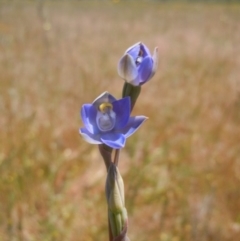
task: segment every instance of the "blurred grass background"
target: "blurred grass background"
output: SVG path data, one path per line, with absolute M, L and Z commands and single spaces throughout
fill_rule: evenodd
M 158 240 L 163 241 L 227 241 L 238 240 L 240 233 L 240 64 L 240 5 L 236 3 L 163 3 L 154 1 L 0 1 L 0 241 L 59 241 L 85 241 L 108 240 L 104 187 L 106 172 L 96 146 L 85 143 L 77 132 L 82 123 L 79 114 L 82 103 L 89 103 L 105 90 L 120 98 L 123 82 L 118 76 L 116 67 L 119 59 L 127 48 L 138 41 L 142 41 L 152 50 L 158 45 L 160 59 L 159 70 L 152 80 L 142 88 L 142 93 L 134 110 L 135 115 L 145 115 L 150 118 L 137 133 L 128 139 L 126 147 L 121 153 L 120 166 L 126 189 L 126 204 L 129 214 L 129 236 L 132 241 Z

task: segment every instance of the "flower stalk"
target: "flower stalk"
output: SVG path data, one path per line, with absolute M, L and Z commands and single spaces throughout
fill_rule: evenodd
M 138 97 L 139 97 L 139 96 L 141 92 L 141 86 L 135 86 L 127 82 L 125 82 L 123 88 L 122 93 L 122 97 L 126 97 L 129 96 L 131 100 L 131 109 L 132 111 L 134 107 Z
M 108 171 L 110 166 L 112 162 L 112 153 L 113 149 L 110 147 L 104 144 L 99 144 L 101 145 L 98 145 L 99 150 L 102 157 L 104 161 L 107 171 Z

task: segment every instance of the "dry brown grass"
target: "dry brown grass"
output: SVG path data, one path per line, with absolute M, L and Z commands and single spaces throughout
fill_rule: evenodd
M 121 156 L 120 165 L 126 185 L 126 200 L 130 221 L 129 235 L 131 240 L 190 241 L 225 241 L 238 240 L 240 233 L 240 63 L 240 5 L 168 4 L 159 4 L 155 2 L 121 3 L 116 4 L 105 1 L 89 1 L 53 3 L 46 3 L 41 7 L 38 2 L 0 2 L 0 178 L 0 240 L 48 241 L 53 240 L 84 241 L 107 240 L 106 207 L 104 193 L 105 169 L 96 147 L 85 143 L 78 134 L 78 128 L 82 125 L 79 115 L 81 104 L 90 102 L 106 89 L 117 97 L 121 97 L 122 80 L 117 76 L 116 65 L 126 48 L 140 40 L 152 49 L 158 45 L 160 54 L 160 67 L 155 77 L 144 87 L 133 114 L 147 115 L 149 119 L 139 131 L 129 139 Z

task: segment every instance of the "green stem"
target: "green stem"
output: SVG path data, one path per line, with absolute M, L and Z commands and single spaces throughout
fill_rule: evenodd
M 131 110 L 133 109 L 138 97 L 139 97 L 141 90 L 141 86 L 134 86 L 126 82 L 125 83 L 123 87 L 122 93 L 122 97 L 124 97 L 129 96 L 131 99 Z

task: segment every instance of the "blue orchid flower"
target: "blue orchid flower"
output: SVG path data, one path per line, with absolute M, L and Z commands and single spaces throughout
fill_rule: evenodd
M 138 116 L 130 117 L 131 107 L 130 98 L 126 97 L 118 100 L 113 97 L 112 95 L 107 92 L 105 92 L 96 98 L 92 104 L 84 104 L 81 109 L 81 117 L 85 127 L 80 128 L 79 132 L 83 137 L 86 141 L 92 144 L 105 144 L 112 148 L 117 149 L 124 147 L 127 138 L 133 134 L 141 125 L 147 118 L 144 116 Z
M 154 50 L 153 57 L 150 53 L 149 49 L 143 43 L 139 42 L 127 49 L 125 53 L 118 63 L 118 74 L 127 82 L 135 86 L 143 85 L 145 83 L 153 77 L 157 69 L 158 63 L 158 50 L 157 46 Z

